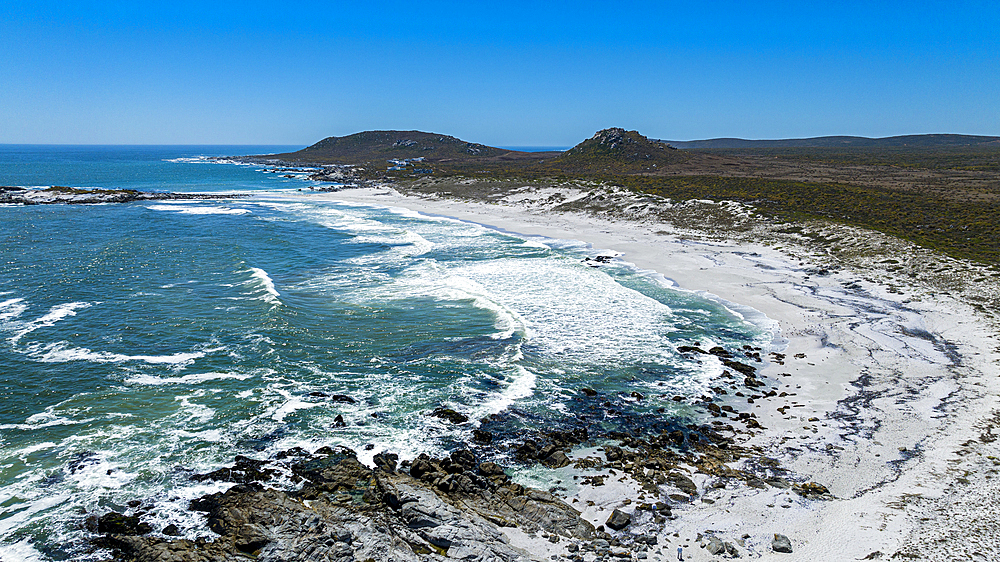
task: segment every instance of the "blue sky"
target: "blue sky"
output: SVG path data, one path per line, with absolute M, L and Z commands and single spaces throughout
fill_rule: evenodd
M 372 129 L 416 129 L 444 133 L 485 144 L 570 146 L 606 127 L 621 126 L 655 138 L 682 140 L 719 137 L 780 138 L 844 134 L 878 136 L 943 132 L 1000 135 L 1000 6 L 994 2 L 831 2 L 708 2 L 393 2 L 182 2 L 29 2 L 6 0 L 0 4 L 0 143 L 310 144 L 322 138 Z

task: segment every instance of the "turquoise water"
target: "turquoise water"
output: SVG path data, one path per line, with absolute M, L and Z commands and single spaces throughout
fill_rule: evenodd
M 87 558 L 82 519 L 147 498 L 154 503 L 153 527 L 179 522 L 188 537 L 203 533 L 200 515 L 186 512 L 187 501 L 228 485 L 190 481 L 190 475 L 229 464 L 236 453 L 264 459 L 293 446 L 347 445 L 365 460 L 384 450 L 409 459 L 422 452 L 438 455 L 469 441 L 480 419 L 492 414 L 511 435 L 581 423 L 580 386 L 595 388 L 614 404 L 607 412 L 587 412 L 586 422 L 598 434 L 646 419 L 670 424 L 692 414 L 670 397 L 702 395 L 723 370 L 715 358 L 685 359 L 675 349 L 680 344 L 769 347 L 773 337 L 765 320 L 676 288 L 663 277 L 616 260 L 597 268 L 582 261 L 601 252 L 581 243 L 503 233 L 478 225 L 396 209 L 310 201 L 297 193 L 313 185 L 303 174 L 288 179 L 253 166 L 208 163 L 201 156 L 278 151 L 281 147 L 0 147 L 0 185 L 44 185 L 254 193 L 247 199 L 97 205 L 0 206 L 0 560 Z M 469 415 L 472 422 L 456 426 L 426 414 L 441 405 Z M 349 395 L 355 403 L 331 401 L 333 395 Z M 504 446 L 481 454 L 504 457 Z

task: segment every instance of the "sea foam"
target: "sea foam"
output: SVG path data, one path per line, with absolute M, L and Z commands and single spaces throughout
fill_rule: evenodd
M 157 211 L 166 211 L 190 215 L 242 215 L 252 213 L 249 209 L 220 206 L 189 206 L 178 204 L 175 205 L 161 204 L 150 205 L 145 208 Z

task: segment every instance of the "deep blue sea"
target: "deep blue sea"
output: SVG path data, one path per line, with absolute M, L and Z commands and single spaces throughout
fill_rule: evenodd
M 147 518 L 157 530 L 172 521 L 188 536 L 207 535 L 199 514 L 186 512 L 188 501 L 229 485 L 191 481 L 191 475 L 229 465 L 237 453 L 265 460 L 292 446 L 347 445 L 365 461 L 385 450 L 409 459 L 424 451 L 436 456 L 469 442 L 481 419 L 490 416 L 511 435 L 587 422 L 598 433 L 652 422 L 682 423 L 693 413 L 673 396 L 700 397 L 724 370 L 715 358 L 683 358 L 677 345 L 770 348 L 774 336 L 765 319 L 678 288 L 662 276 L 616 259 L 594 268 L 583 261 L 602 252 L 577 241 L 521 236 L 474 224 L 397 209 L 313 201 L 298 192 L 316 185 L 301 174 L 270 173 L 262 167 L 209 161 L 204 157 L 288 151 L 299 147 L 89 147 L 0 145 L 0 185 L 89 187 L 252 194 L 244 199 L 92 205 L 0 206 L 0 561 L 100 558 L 88 549 L 82 520 L 140 500 L 156 506 Z M 583 413 L 579 388 L 593 387 L 605 397 L 608 407 Z M 427 414 L 440 405 L 468 415 L 471 421 L 457 426 Z M 505 457 L 503 444 L 486 454 Z M 355 403 L 335 401 L 333 395 L 349 396 Z

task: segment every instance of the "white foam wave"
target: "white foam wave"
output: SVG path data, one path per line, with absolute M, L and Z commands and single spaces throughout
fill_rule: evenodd
M 57 444 L 53 442 L 45 442 L 25 447 L 18 451 L 17 455 L 23 462 L 27 462 L 27 457 L 35 452 L 52 448 L 57 446 Z
M 159 204 L 155 205 L 150 205 L 145 208 L 158 211 L 168 211 L 180 214 L 197 215 L 241 215 L 252 213 L 249 209 L 220 206 L 219 207 L 213 206 L 209 207 L 205 206 L 192 206 L 170 205 Z
M 116 363 L 134 361 L 141 361 L 152 364 L 168 364 L 177 365 L 191 362 L 205 356 L 205 352 L 196 352 L 178 353 L 167 355 L 130 355 L 92 350 L 82 347 L 71 347 L 69 342 L 62 341 L 46 344 L 35 343 L 25 346 L 22 353 L 37 361 L 45 363 L 60 363 L 74 361 L 87 361 L 97 363 Z
M 32 562 L 43 562 L 45 559 L 42 554 L 33 547 L 30 539 L 22 539 L 21 541 L 7 545 L 0 544 L 0 561 L 7 562 L 5 561 Z
M 150 386 L 154 386 L 174 384 L 197 384 L 208 381 L 232 379 L 237 380 L 246 380 L 254 375 L 250 373 L 231 373 L 211 372 L 207 373 L 190 374 L 178 377 L 163 377 L 145 374 L 138 375 L 125 379 L 124 383 Z
M 520 365 L 514 365 L 518 373 L 497 396 L 483 403 L 479 410 L 479 414 L 475 416 L 477 419 L 504 411 L 519 400 L 527 398 L 533 395 L 537 382 L 537 375 L 531 371 Z
M 281 423 L 284 421 L 285 417 L 299 410 L 310 409 L 318 406 L 321 404 L 306 402 L 294 396 L 286 390 L 278 388 L 273 389 L 285 399 L 283 403 L 273 408 L 270 414 L 270 418 L 275 421 Z
M 20 317 L 29 308 L 24 303 L 22 298 L 13 298 L 0 303 L 0 322 Z
M 419 234 L 415 232 L 407 230 L 402 234 L 400 242 L 412 246 L 412 251 L 405 252 L 411 256 L 417 256 L 425 254 L 434 248 L 434 244 Z
M 136 474 L 128 471 L 125 467 L 102 456 L 92 463 L 86 463 L 69 474 L 67 480 L 72 481 L 75 488 L 90 490 L 110 490 L 123 488 L 136 479 Z
M 250 271 L 252 272 L 251 276 L 267 293 L 260 298 L 268 303 L 278 305 L 282 304 L 280 300 L 280 294 L 276 289 L 273 281 L 265 270 L 251 266 Z
M 170 433 L 182 439 L 183 441 L 188 442 L 194 439 L 216 443 L 220 442 L 224 439 L 221 431 L 214 429 L 195 432 L 192 432 L 184 430 L 175 430 Z
M 62 504 L 71 500 L 72 496 L 69 494 L 57 494 L 59 495 L 45 496 L 41 497 L 31 502 L 27 508 L 1 520 L 0 518 L 0 537 L 4 537 L 11 531 L 19 528 L 23 525 L 36 514 Z M 2 562 L 7 562 L 6 558 Z M 11 560 L 20 560 L 16 558 Z
M 418 297 L 427 297 L 448 301 L 467 301 L 477 308 L 491 312 L 494 316 L 494 326 L 499 331 L 491 336 L 495 339 L 505 339 L 517 333 L 528 339 L 531 335 L 524 320 L 515 310 L 501 303 L 501 299 L 477 281 L 465 276 L 452 274 L 435 262 L 424 262 L 408 269 L 389 287 L 379 287 L 379 294 L 374 298 L 406 299 Z
M 181 403 L 181 409 L 188 417 L 187 421 L 204 423 L 213 418 L 215 414 L 215 410 L 203 404 L 190 402 L 192 398 L 200 398 L 207 394 L 203 391 L 199 391 L 187 396 L 176 396 L 175 400 Z
M 675 355 L 666 335 L 675 330 L 671 308 L 661 302 L 620 284 L 605 272 L 582 266 L 578 263 L 546 258 L 537 259 L 503 259 L 478 262 L 451 269 L 454 275 L 469 279 L 484 287 L 497 305 L 512 312 L 525 326 L 531 345 L 555 355 L 570 355 L 579 360 L 598 363 L 608 361 L 663 360 Z
M 76 315 L 76 311 L 87 308 L 98 303 L 78 302 L 71 302 L 55 306 L 50 308 L 49 312 L 33 321 L 27 322 L 10 322 L 6 327 L 12 328 L 15 333 L 8 341 L 15 344 L 26 335 L 41 328 L 50 327 L 62 320 Z M 24 313 L 24 309 L 18 309 L 18 316 Z M 15 299 L 16 302 L 21 299 Z M 17 302 L 11 304 L 17 305 Z
M 6 424 L 0 425 L 0 429 L 16 429 L 28 431 L 63 425 L 75 425 L 91 420 L 75 420 L 56 414 L 54 410 L 54 406 L 50 406 L 44 411 L 36 413 L 28 417 L 23 424 Z

